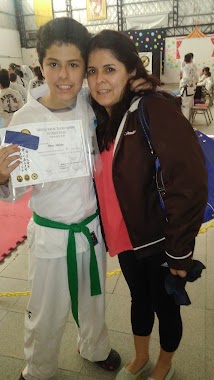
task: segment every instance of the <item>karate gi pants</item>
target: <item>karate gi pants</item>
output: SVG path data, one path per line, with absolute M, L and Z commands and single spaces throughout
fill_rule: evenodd
M 25 317 L 25 328 L 24 351 L 27 364 L 22 374 L 26 380 L 45 380 L 49 379 L 56 374 L 58 365 L 58 357 L 61 340 L 71 305 L 67 274 L 67 260 L 66 256 L 48 259 L 37 257 L 35 247 L 36 240 L 31 238 L 29 258 L 29 273 L 30 289 L 31 293 Z M 77 349 L 82 357 L 93 362 L 104 360 L 108 357 L 110 351 L 110 347 L 107 329 L 105 323 L 105 289 L 106 267 L 106 254 L 103 242 L 99 242 L 95 247 L 95 251 L 98 265 L 102 294 L 97 296 L 91 296 L 90 291 L 89 263 L 90 257 L 90 251 L 89 246 L 85 252 L 78 252 L 78 243 L 77 247 L 78 283 L 79 288 L 78 293 L 78 301 L 79 323 L 77 343 Z M 94 231 L 97 231 L 97 226 L 93 228 L 98 223 L 97 219 L 90 223 Z M 72 351 L 70 360 L 72 361 Z
M 182 96 L 181 97 L 181 109 L 184 116 L 189 120 L 190 120 L 191 114 L 191 110 L 194 104 L 194 94 L 190 95 L 188 95 L 187 96 L 186 91 L 184 91 Z

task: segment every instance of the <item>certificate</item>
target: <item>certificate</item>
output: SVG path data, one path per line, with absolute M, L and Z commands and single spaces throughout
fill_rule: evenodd
M 11 174 L 12 186 L 16 188 L 25 186 L 66 179 L 87 176 L 90 174 L 89 166 L 90 152 L 87 152 L 85 139 L 81 120 L 74 120 L 72 121 L 65 121 L 28 124 L 20 125 L 13 127 L 8 127 L 6 131 L 5 142 L 9 142 L 6 138 L 7 136 L 15 136 L 11 142 L 16 144 L 16 138 L 20 147 L 20 164 Z M 20 137 L 17 139 L 17 135 Z M 15 131 L 16 133 L 10 132 Z

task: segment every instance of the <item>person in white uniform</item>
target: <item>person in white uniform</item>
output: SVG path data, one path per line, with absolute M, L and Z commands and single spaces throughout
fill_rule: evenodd
M 10 79 L 10 88 L 14 89 L 14 90 L 19 92 L 21 95 L 24 103 L 26 103 L 27 99 L 27 91 L 24 86 L 18 84 L 17 81 L 17 74 L 13 73 L 12 73 L 9 75 Z
M 23 73 L 23 78 L 29 83 L 32 78 L 33 80 L 33 74 L 31 68 L 26 65 L 21 65 L 21 70 Z
M 8 72 L 9 74 L 14 73 L 18 74 L 17 75 L 17 83 L 21 85 L 23 85 L 23 84 L 19 75 L 19 67 L 21 67 L 15 64 L 16 63 L 11 63 L 8 68 Z
M 185 117 L 189 120 L 190 118 L 191 109 L 194 103 L 194 96 L 196 88 L 196 84 L 198 79 L 196 69 L 195 71 L 195 66 L 192 62 L 192 57 L 191 53 L 185 55 L 184 62 L 185 60 L 185 65 L 182 72 L 182 77 L 180 83 L 181 105 L 182 112 Z
M 0 90 L 1 88 L 0 95 L 0 116 L 2 119 L 2 126 L 6 128 L 9 124 L 15 112 L 21 108 L 24 104 L 21 94 L 17 91 L 11 88 L 10 87 L 10 81 L 8 71 L 5 69 L 1 69 L 0 72 Z
M 40 86 L 45 83 L 45 81 L 40 68 L 41 67 L 38 66 L 34 67 L 33 71 L 34 77 L 29 83 L 29 88 L 32 89 L 30 88 L 35 88 Z
M 105 320 L 105 288 L 106 266 L 106 250 L 102 237 L 92 176 L 58 181 L 33 186 L 29 207 L 33 210 L 33 217 L 28 226 L 30 297 L 25 317 L 25 332 L 24 347 L 26 366 L 21 373 L 20 380 L 47 380 L 56 374 L 59 349 L 70 306 L 78 328 L 78 351 L 82 357 L 96 363 L 106 370 L 116 370 L 120 364 L 120 357 L 116 350 L 111 350 Z M 38 33 L 37 50 L 43 75 L 47 83 L 39 87 L 36 99 L 29 94 L 28 102 L 12 119 L 11 126 L 42 122 L 59 122 L 67 120 L 82 120 L 86 142 L 92 149 L 92 139 L 95 134 L 95 118 L 87 96 L 81 89 L 85 73 L 85 66 L 87 47 L 91 36 L 85 27 L 71 18 L 57 18 L 40 27 Z M 13 145 L 0 149 L 0 184 L 1 198 L 7 198 L 12 191 L 9 177 L 11 172 L 18 164 L 13 162 L 12 166 L 7 166 L 19 156 L 19 148 Z M 68 242 L 75 238 L 76 249 L 68 251 Z M 12 151 L 17 153 L 12 159 L 8 156 Z

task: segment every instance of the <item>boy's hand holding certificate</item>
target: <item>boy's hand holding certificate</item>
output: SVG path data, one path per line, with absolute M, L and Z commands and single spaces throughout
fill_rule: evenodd
M 80 177 L 89 175 L 89 159 L 85 144 L 81 120 L 69 121 L 19 125 L 15 127 L 8 127 L 3 140 L 3 144 L 18 144 L 20 147 L 20 164 L 11 174 L 12 184 L 14 188 L 65 179 Z

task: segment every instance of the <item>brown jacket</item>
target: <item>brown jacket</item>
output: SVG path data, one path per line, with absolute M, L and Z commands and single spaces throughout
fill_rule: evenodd
M 159 253 L 165 249 L 167 261 L 171 268 L 180 269 L 190 269 L 196 236 L 202 222 L 207 199 L 207 175 L 204 157 L 194 131 L 188 121 L 182 114 L 174 102 L 164 97 L 149 96 L 145 101 L 145 113 L 149 126 L 151 140 L 155 151 L 160 160 L 166 192 L 164 196 L 164 200 L 167 222 L 164 216 L 159 200 L 155 182 L 155 175 L 154 160 L 150 151 L 139 122 L 137 110 L 139 99 L 133 103 L 121 122 L 116 138 L 113 162 L 113 181 L 120 206 L 134 250 L 140 255 L 145 257 Z

